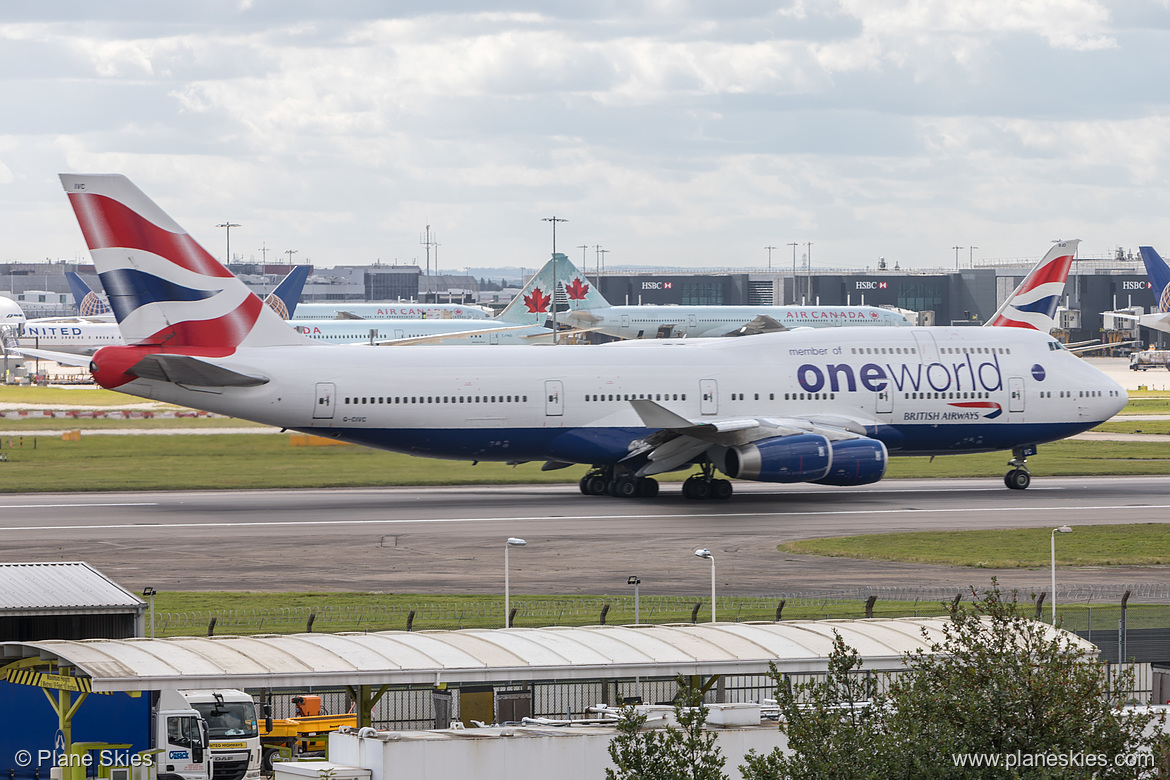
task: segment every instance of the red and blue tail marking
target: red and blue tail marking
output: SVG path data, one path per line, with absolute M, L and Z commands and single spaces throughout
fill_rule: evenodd
M 1056 325 L 1056 311 L 1064 292 L 1065 284 L 1080 240 L 1058 241 L 1034 268 L 987 323 L 991 326 L 1028 328 L 1047 333 Z
M 128 344 L 153 347 L 170 353 L 197 349 L 203 356 L 226 356 L 242 346 L 269 346 L 305 343 L 303 339 L 187 233 L 123 175 L 65 175 L 61 177 L 120 328 Z

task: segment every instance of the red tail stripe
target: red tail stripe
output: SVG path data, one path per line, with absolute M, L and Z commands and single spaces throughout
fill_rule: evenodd
M 160 256 L 185 269 L 206 276 L 230 278 L 232 274 L 212 257 L 187 233 L 178 234 L 167 231 L 153 224 L 123 204 L 106 196 L 93 193 L 71 193 L 69 197 L 90 250 L 115 247 L 141 250 Z
M 1028 280 L 1021 292 L 1029 290 L 1039 285 L 1052 282 L 1065 283 L 1071 267 L 1072 255 L 1065 255 L 1055 259 L 1036 271 L 1036 275 Z
M 212 357 L 219 357 L 231 355 L 252 329 L 264 305 L 256 295 L 250 295 L 237 309 L 219 318 L 207 320 L 191 320 L 174 323 L 152 335 L 140 343 L 163 346 L 168 352 L 175 348 L 192 348 L 212 350 L 215 354 L 206 354 Z

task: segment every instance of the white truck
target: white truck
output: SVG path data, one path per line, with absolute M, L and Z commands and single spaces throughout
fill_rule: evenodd
M 1136 371 L 1140 370 L 1144 371 L 1150 368 L 1170 368 L 1170 350 L 1158 350 L 1146 349 L 1148 350 L 1135 351 L 1130 354 L 1130 369 Z
M 197 711 L 206 723 L 209 740 L 209 749 L 213 767 L 212 780 L 259 780 L 261 763 L 260 725 L 254 700 L 249 694 L 239 690 L 180 690 L 161 692 L 160 701 L 171 701 Z

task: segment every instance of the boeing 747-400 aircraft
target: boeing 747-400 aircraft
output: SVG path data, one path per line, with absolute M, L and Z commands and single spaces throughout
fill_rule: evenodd
M 842 486 L 870 484 L 884 477 L 889 455 L 938 455 L 1005 450 L 1012 453 L 1004 483 L 1019 490 L 1031 483 L 1025 460 L 1041 445 L 1090 429 L 1118 412 L 1127 402 L 1125 391 L 1107 376 L 1069 353 L 1053 338 L 1030 328 L 843 328 L 799 329 L 744 338 L 631 341 L 593 346 L 380 349 L 314 342 L 291 329 L 124 176 L 69 174 L 61 177 L 94 260 L 109 290 L 127 345 L 102 348 L 89 365 L 98 384 L 119 391 L 379 448 L 435 458 L 543 462 L 548 469 L 583 463 L 592 467 L 579 484 L 584 493 L 631 497 L 657 494 L 656 474 L 700 467 L 682 486 L 686 498 L 730 497 L 733 479 Z

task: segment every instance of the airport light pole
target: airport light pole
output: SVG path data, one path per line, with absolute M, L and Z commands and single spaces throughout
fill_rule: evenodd
M 509 548 L 513 546 L 525 546 L 527 542 L 523 539 L 512 537 L 507 539 L 505 546 L 505 628 L 511 628 L 510 609 L 510 593 L 509 570 Z
M 554 216 L 547 218 L 542 218 L 542 221 L 546 221 L 552 223 L 552 296 L 551 304 L 552 314 L 553 336 L 553 344 L 556 345 L 558 341 L 557 308 L 557 302 L 558 280 L 556 264 L 556 227 L 558 222 L 567 222 L 568 220 Z
M 969 246 L 969 266 L 973 267 L 973 251 L 980 248 L 976 246 Z
M 236 227 L 240 227 L 240 224 L 232 223 L 229 220 L 215 226 L 225 229 L 225 239 L 226 245 L 225 249 L 226 257 L 224 264 L 225 266 L 231 264 L 230 245 L 230 229 Z
M 806 267 L 807 299 L 812 299 L 811 288 L 811 248 L 814 242 L 807 242 Z
M 793 247 L 793 303 L 799 303 L 799 297 L 797 287 L 797 247 L 799 246 L 799 242 L 790 242 L 786 245 Z
M 959 268 L 959 257 L 958 252 L 965 247 L 959 246 L 951 247 L 955 250 L 956 266 L 956 270 L 960 269 Z
M 148 586 L 143 589 L 142 595 L 149 598 L 150 618 L 150 638 L 155 638 L 155 624 L 154 597 L 156 592 L 153 587 Z
M 639 591 L 640 579 L 635 575 L 630 575 L 626 584 L 634 586 L 635 610 L 635 625 L 639 624 L 640 620 L 639 609 Z
M 1055 536 L 1056 532 L 1065 533 L 1073 532 L 1070 526 L 1065 525 L 1058 528 L 1053 529 L 1050 536 L 1051 544 L 1051 605 L 1052 625 L 1055 626 L 1056 614 L 1056 589 L 1055 566 Z
M 716 623 L 716 586 L 715 559 L 709 549 L 703 548 L 694 551 L 694 555 L 701 558 L 709 559 L 711 563 L 711 622 Z
M 767 249 L 768 257 L 768 271 L 770 272 L 772 269 L 772 251 L 778 247 L 769 245 L 763 248 Z

